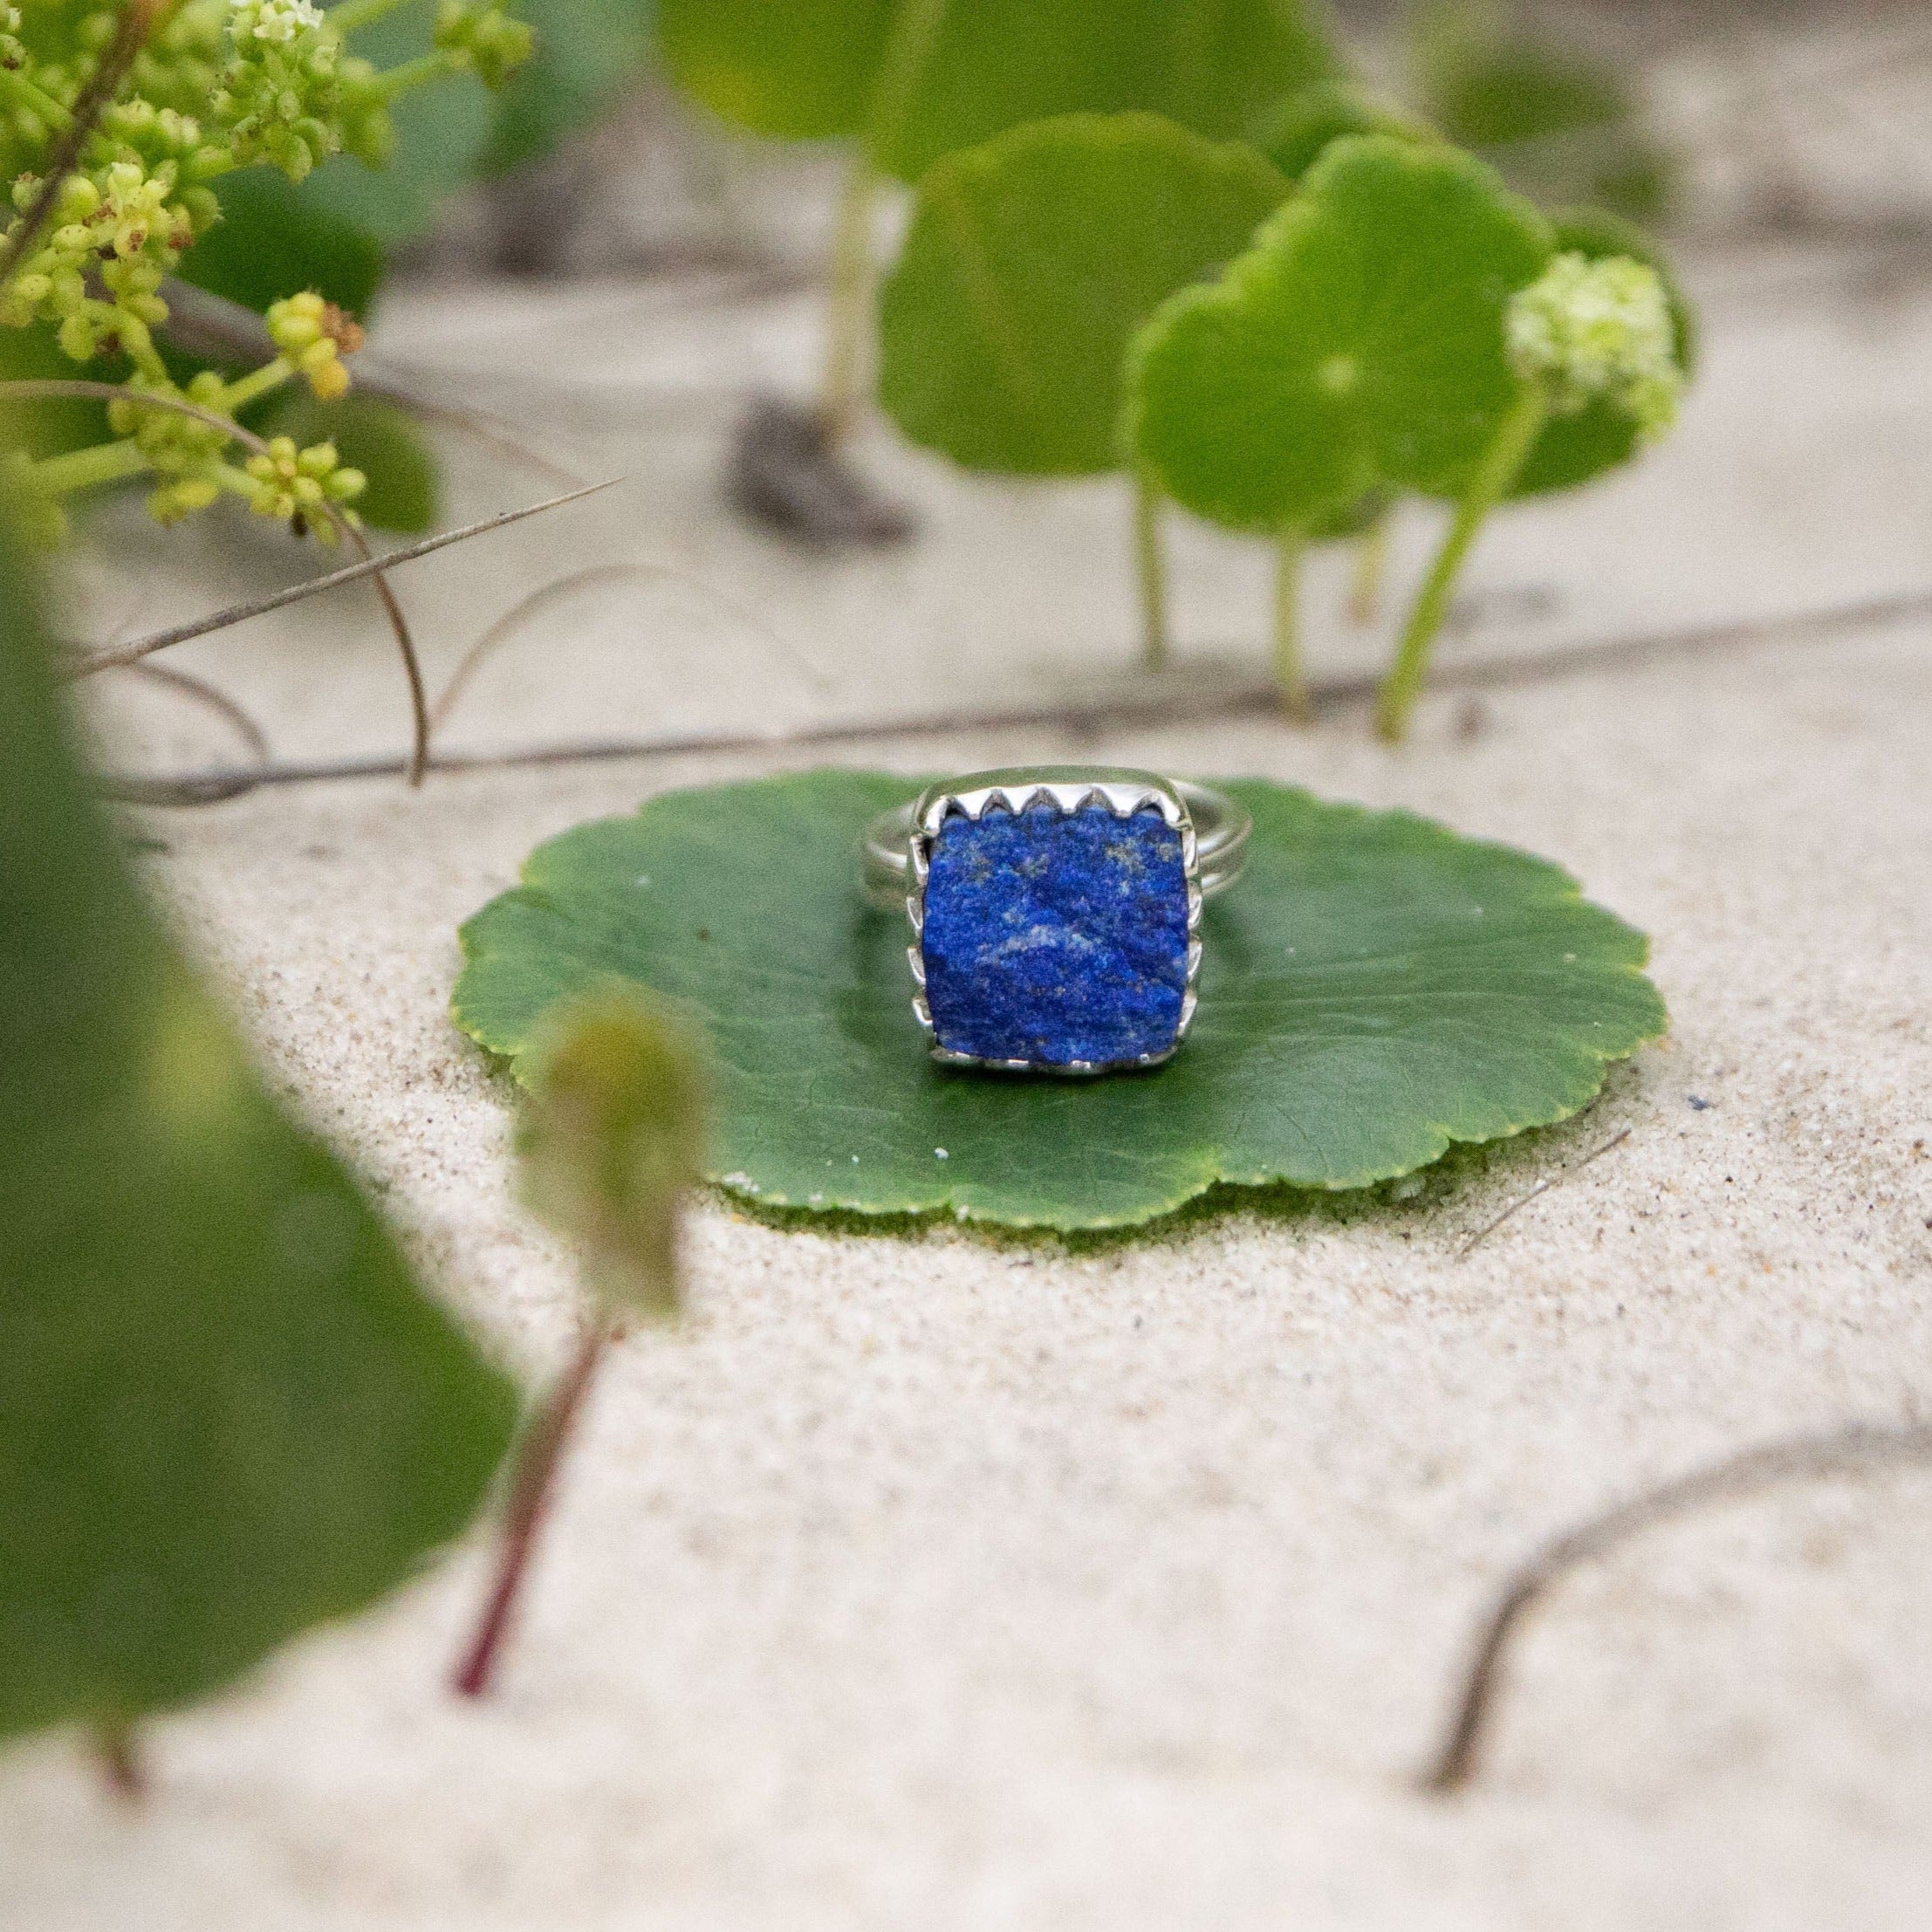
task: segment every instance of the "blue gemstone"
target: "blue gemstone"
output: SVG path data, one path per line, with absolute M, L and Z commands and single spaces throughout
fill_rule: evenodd
M 922 945 L 927 994 L 939 1046 L 978 1058 L 1023 1061 L 1045 1067 L 1125 1062 L 1169 1051 L 1176 1042 L 1187 978 L 1189 890 L 1180 835 L 1151 807 L 1122 819 L 1099 804 L 1066 814 L 1043 799 L 1019 814 L 995 807 L 976 822 L 957 812 L 948 816 L 935 839 L 926 888 Z

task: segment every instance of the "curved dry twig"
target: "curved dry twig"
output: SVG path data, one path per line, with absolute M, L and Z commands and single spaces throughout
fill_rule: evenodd
M 271 756 L 267 735 L 250 714 L 235 699 L 208 681 L 170 666 L 136 661 L 119 668 L 188 696 L 223 716 L 233 727 L 252 756 L 264 762 Z
M 866 743 L 871 741 L 1046 730 L 1087 736 L 1148 726 L 1171 727 L 1279 712 L 1279 693 L 1270 681 L 1189 694 L 1168 682 L 1086 705 L 1021 706 L 983 712 L 832 722 L 789 731 L 697 733 L 676 736 L 573 741 L 510 750 L 437 756 L 433 769 L 461 772 Z M 1922 589 L 1818 611 L 1444 665 L 1435 676 L 1437 690 L 1515 688 L 1567 676 L 1634 668 L 1699 652 L 1797 640 L 1830 641 L 1846 631 L 1932 613 L 1932 589 Z M 137 778 L 108 775 L 97 781 L 107 794 L 127 802 L 186 807 L 223 802 L 261 788 L 396 776 L 404 767 L 392 757 L 360 757 L 245 769 L 216 770 L 170 778 Z M 1318 714 L 1328 714 L 1374 697 L 1379 680 L 1366 675 L 1323 679 L 1309 693 Z
M 325 502 L 317 506 L 345 543 L 358 551 L 365 562 L 398 646 L 408 688 L 412 715 L 412 750 L 406 770 L 408 784 L 420 787 L 427 772 L 429 749 L 427 697 L 418 655 L 407 619 L 385 573 L 384 562 L 375 559 L 359 525 L 336 506 Z M 129 390 L 121 386 L 79 379 L 35 379 L 0 383 L 0 396 L 41 397 L 70 396 L 127 401 L 176 413 L 210 424 L 257 455 L 269 456 L 269 445 L 263 438 L 232 420 L 180 398 Z
M 1789 1482 L 1818 1480 L 1889 1468 L 1932 1463 L 1932 1427 L 1889 1427 L 1858 1424 L 1822 1435 L 1792 1438 L 1746 1449 L 1629 1499 L 1548 1542 L 1508 1582 L 1482 1627 L 1463 1676 L 1462 1690 L 1442 1746 L 1422 1780 L 1423 1789 L 1441 1795 L 1460 1790 L 1472 1779 L 1494 1710 L 1511 1640 L 1528 1613 L 1577 1566 L 1610 1553 L 1632 1537 L 1704 1508 L 1750 1499 Z
M 611 488 L 619 479 L 609 479 L 532 505 L 517 508 L 449 531 L 441 532 L 376 558 L 358 562 L 269 594 L 120 644 L 99 648 L 72 659 L 61 675 L 67 680 L 82 678 L 137 661 L 174 646 L 233 627 L 339 586 L 356 582 L 476 537 Z
M 257 454 L 267 453 L 266 442 L 231 419 L 182 398 L 129 388 L 125 386 L 85 378 L 30 378 L 0 381 L 0 400 L 93 399 L 133 402 L 186 416 L 225 433 Z
M 439 732 L 478 669 L 519 627 L 543 611 L 585 590 L 611 585 L 670 580 L 698 589 L 760 637 L 818 689 L 826 689 L 831 682 L 817 665 L 744 606 L 671 566 L 647 563 L 592 566 L 541 586 L 495 620 L 463 657 L 435 703 L 429 718 L 432 732 Z

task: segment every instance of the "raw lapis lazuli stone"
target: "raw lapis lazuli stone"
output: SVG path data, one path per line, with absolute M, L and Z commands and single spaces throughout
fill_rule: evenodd
M 1187 979 L 1189 897 L 1181 835 L 1152 807 L 1122 819 L 1098 803 L 1066 814 L 1042 799 L 1019 813 L 995 806 L 976 821 L 956 812 L 945 819 L 933 847 L 925 894 L 921 946 L 935 1039 L 942 1048 L 982 1059 L 1021 1061 L 1043 1067 L 1122 1063 L 1169 1052 L 1176 1043 Z

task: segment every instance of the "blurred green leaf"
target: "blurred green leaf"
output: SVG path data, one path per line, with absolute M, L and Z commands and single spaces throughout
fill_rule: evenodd
M 354 225 L 387 247 L 417 239 L 433 226 L 447 200 L 476 177 L 483 166 L 497 111 L 493 98 L 475 76 L 458 73 L 411 92 L 395 113 L 396 149 L 380 169 L 372 169 L 349 156 L 337 156 L 305 182 L 299 192 L 317 209 Z M 352 36 L 352 51 L 386 68 L 401 65 L 431 51 L 434 10 L 414 6 L 392 14 Z
M 263 313 L 272 302 L 312 289 L 354 316 L 367 316 L 385 271 L 383 245 L 365 227 L 335 212 L 305 185 L 299 188 L 274 169 L 258 168 L 225 177 L 219 189 L 223 217 L 182 257 L 179 274 L 195 285 Z
M 1349 80 L 1319 79 L 1288 96 L 1258 121 L 1253 142 L 1291 182 L 1298 183 L 1332 143 L 1350 135 L 1382 134 L 1413 142 L 1425 142 L 1440 138 L 1428 124 L 1405 108 Z
M 1322 19 L 1297 0 L 979 0 L 946 9 L 907 106 L 876 159 L 901 179 L 915 182 L 936 160 L 1024 123 L 1078 112 L 1152 111 L 1211 137 L 1237 137 L 1269 103 L 1336 66 Z M 760 133 L 797 138 L 860 134 L 866 127 L 896 10 L 889 0 L 660 0 L 661 40 L 668 67 L 678 85 L 723 118 Z
M 481 163 L 485 173 L 498 174 L 545 157 L 566 138 L 599 118 L 620 91 L 642 73 L 650 57 L 654 8 L 650 0 L 517 0 L 516 13 L 537 31 L 536 53 L 510 80 L 497 99 L 492 132 Z
M 72 1721 L 113 1726 L 216 1690 L 305 1627 L 364 1607 L 415 1573 L 426 1553 L 460 1532 L 478 1504 L 507 1444 L 516 1407 L 511 1388 L 414 1285 L 401 1257 L 339 1161 L 270 1101 L 231 1031 L 129 880 L 119 838 L 90 796 L 54 698 L 48 659 L 18 556 L 0 542 L 0 1735 Z
M 894 0 L 658 0 L 660 53 L 672 79 L 684 92 L 725 121 L 761 134 L 790 139 L 817 139 L 855 134 L 862 127 L 894 11 Z
M 1265 225 L 1254 247 L 1216 283 L 1177 295 L 1148 324 L 1137 345 L 1130 387 L 1135 444 L 1170 495 L 1188 507 L 1228 526 L 1262 532 L 1312 529 L 1379 488 L 1450 496 L 1459 493 L 1520 391 L 1505 354 L 1504 312 L 1511 295 L 1536 278 L 1553 251 L 1549 226 L 1483 165 L 1452 150 L 1371 135 L 1332 144 L 1299 194 Z
M 1412 37 L 1413 59 L 1422 109 L 1448 138 L 1490 159 L 1516 186 L 1545 203 L 1582 202 L 1602 205 L 1627 218 L 1653 223 L 1668 216 L 1675 192 L 1675 160 L 1644 129 L 1641 99 L 1614 65 L 1512 28 L 1505 10 L 1485 0 L 1439 0 L 1418 10 Z
M 1552 417 L 1534 446 L 1511 493 L 1513 497 L 1526 497 L 1578 486 L 1633 458 L 1640 449 L 1640 425 L 1632 412 L 1608 398 L 1598 398 L 1579 413 Z M 1678 360 L 1687 379 L 1694 374 L 1698 353 L 1696 315 L 1655 243 L 1633 224 L 1603 210 L 1566 210 L 1552 216 L 1558 252 L 1577 252 L 1593 261 L 1627 256 L 1655 268 L 1663 281 L 1674 319 Z
M 0 448 L 24 449 L 38 460 L 103 442 L 110 434 L 105 403 L 80 399 L 56 399 L 0 403 Z M 76 380 L 90 373 L 59 350 L 53 324 L 38 323 L 24 328 L 0 327 L 0 381 L 38 380 Z
M 921 781 L 866 772 L 824 771 L 658 797 L 632 817 L 577 826 L 531 854 L 520 887 L 486 907 L 462 928 L 466 963 L 453 1003 L 459 1024 L 527 1079 L 556 1005 L 618 976 L 650 989 L 702 1021 L 712 1044 L 718 1093 L 709 1176 L 765 1205 L 869 1214 L 940 1213 L 1009 1225 L 1076 1229 L 1134 1225 L 1172 1211 L 1219 1183 L 1359 1188 L 1432 1162 L 1456 1141 L 1485 1141 L 1567 1117 L 1597 1094 L 1608 1064 L 1664 1030 L 1668 1017 L 1645 976 L 1643 936 L 1591 904 L 1557 867 L 1401 812 L 1373 812 L 1257 781 L 1230 787 L 1257 819 L 1249 869 L 1237 889 L 1208 908 L 1200 1014 L 1186 1046 L 1159 1072 L 1081 1083 L 990 1078 L 936 1067 L 912 1012 L 905 918 L 869 908 L 858 887 L 860 837 L 872 816 L 916 792 Z
M 401 408 L 382 398 L 354 394 L 335 402 L 321 403 L 305 388 L 280 391 L 258 428 L 263 435 L 288 435 L 304 448 L 325 441 L 332 442 L 345 464 L 365 472 L 368 487 L 353 507 L 373 528 L 395 533 L 421 534 L 433 529 L 440 519 L 442 503 L 441 475 L 436 458 L 415 421 Z
M 708 1127 L 703 1050 L 699 1036 L 634 982 L 613 978 L 552 1010 L 524 1063 L 527 1094 L 517 1136 L 524 1198 L 532 1210 L 579 1249 L 587 1285 L 610 1315 L 670 1316 L 679 1312 L 678 1224 L 682 1197 L 702 1176 Z
M 1122 362 L 1134 330 L 1168 296 L 1242 252 L 1259 223 L 1285 199 L 1288 184 L 1250 148 L 1211 143 L 1156 115 L 1070 116 L 1024 127 L 942 161 L 921 180 L 906 244 L 881 298 L 880 401 L 908 435 L 972 468 L 1027 475 L 1079 475 L 1114 469 L 1122 462 Z

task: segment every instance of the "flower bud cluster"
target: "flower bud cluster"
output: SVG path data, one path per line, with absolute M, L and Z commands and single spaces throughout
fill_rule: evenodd
M 530 58 L 534 45 L 531 28 L 507 12 L 500 0 L 484 0 L 484 4 L 470 5 L 463 0 L 441 0 L 435 26 L 435 44 L 492 88 L 501 86 L 511 72 Z
M 216 119 L 227 134 L 237 164 L 267 161 L 298 182 L 341 147 L 337 120 L 340 100 L 340 40 L 312 0 L 236 0 L 228 21 L 229 58 L 212 101 Z
M 1668 293 L 1655 270 L 1627 256 L 1593 260 L 1577 252 L 1557 256 L 1540 279 L 1512 298 L 1507 329 L 1511 360 L 1519 375 L 1547 382 L 1557 413 L 1573 414 L 1600 397 L 1633 414 L 1647 442 L 1664 434 L 1675 419 L 1684 385 Z
M 361 471 L 343 466 L 333 443 L 325 442 L 301 449 L 291 436 L 275 437 L 265 452 L 250 457 L 246 472 L 255 487 L 250 504 L 256 514 L 291 523 L 299 532 L 310 528 L 325 545 L 333 545 L 339 534 L 339 520 L 353 524 L 353 516 L 344 508 L 363 492 L 367 480 Z
M 151 332 L 167 319 L 168 310 L 159 293 L 162 281 L 196 233 L 195 214 L 175 194 L 176 164 L 163 160 L 152 173 L 137 159 L 121 159 L 66 179 L 41 242 L 0 293 L 0 325 L 22 326 L 38 319 L 55 324 L 63 352 L 76 361 L 86 362 L 111 348 L 129 356 L 144 376 L 161 373 Z M 15 208 L 24 212 L 38 199 L 42 184 L 37 176 L 23 175 L 13 184 Z M 91 291 L 90 276 L 106 291 L 105 299 Z
M 271 305 L 265 318 L 270 335 L 282 354 L 307 381 L 318 400 L 336 401 L 350 389 L 350 374 L 342 358 L 362 346 L 362 328 L 339 309 L 311 291 Z

